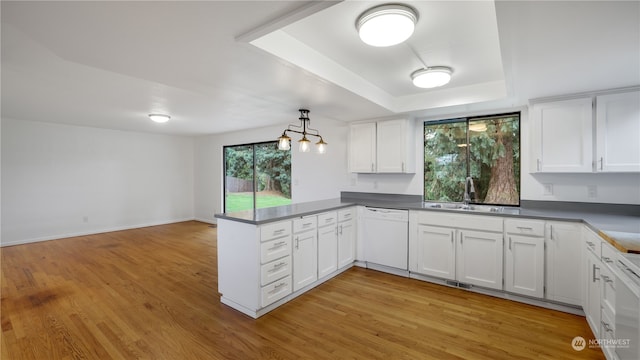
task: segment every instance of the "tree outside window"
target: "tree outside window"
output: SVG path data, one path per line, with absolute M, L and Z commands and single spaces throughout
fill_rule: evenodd
M 463 201 L 466 178 L 470 176 L 474 182 L 476 196 L 471 203 L 519 206 L 520 199 L 520 113 L 512 113 L 503 115 L 455 119 L 424 123 L 424 197 L 425 201 L 459 202 Z

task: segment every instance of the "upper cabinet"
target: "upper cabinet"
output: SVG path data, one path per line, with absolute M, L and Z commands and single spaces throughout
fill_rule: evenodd
M 585 98 L 534 104 L 532 108 L 532 123 L 534 172 L 592 172 L 592 98 Z
M 596 172 L 640 172 L 640 91 L 633 92 L 596 96 Z
M 413 122 L 408 119 L 384 120 L 383 121 L 362 123 L 351 125 L 350 130 L 350 172 L 363 173 L 415 173 L 415 154 L 413 130 Z
M 568 100 L 534 103 L 531 109 L 532 139 L 532 172 L 549 173 L 553 172 L 572 173 L 615 172 L 640 172 L 640 90 L 626 92 L 602 94 Z

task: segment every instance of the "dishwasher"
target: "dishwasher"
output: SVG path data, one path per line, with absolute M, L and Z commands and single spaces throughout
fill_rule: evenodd
M 364 216 L 363 239 L 365 243 L 365 250 L 364 254 L 366 262 L 395 268 L 404 270 L 408 270 L 408 211 L 404 210 L 386 209 L 382 208 L 366 207 Z

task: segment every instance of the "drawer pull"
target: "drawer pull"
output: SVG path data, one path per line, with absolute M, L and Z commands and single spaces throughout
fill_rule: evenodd
M 533 231 L 533 228 L 531 227 L 517 226 L 518 229 L 522 230 Z
M 601 277 L 605 282 L 609 283 L 613 283 L 613 281 L 609 276 L 605 275 L 601 275 Z
M 609 324 L 603 321 L 601 321 L 601 323 L 603 327 L 606 332 L 613 332 L 613 330 Z
M 343 217 L 348 218 L 349 218 L 353 215 L 350 213 L 345 214 Z
M 279 263 L 274 265 L 269 271 L 269 272 L 273 272 L 277 271 L 281 268 L 285 266 L 286 264 L 285 262 L 281 262 Z
M 279 230 L 275 230 L 273 233 L 273 235 L 278 235 L 282 234 L 285 230 L 286 229 L 277 229 Z
M 303 227 L 307 227 L 313 225 L 313 223 L 311 222 L 307 223 L 303 223 Z
M 596 276 L 596 271 L 599 270 L 597 271 L 601 270 L 594 264 L 592 264 L 592 282 L 594 282 L 598 280 L 600 280 L 600 278 Z
M 332 218 L 327 218 L 326 220 L 325 218 L 325 223 L 333 222 L 335 220 Z
M 588 241 L 586 242 L 589 247 L 595 248 L 595 244 L 592 242 Z
M 286 286 L 286 283 L 281 283 L 274 286 L 273 290 L 269 291 L 269 294 L 274 294 L 278 292 L 285 286 Z
M 602 260 L 607 263 L 612 263 L 613 261 L 608 257 L 602 256 Z
M 268 250 L 274 250 L 279 248 L 285 245 L 286 245 L 286 241 L 279 241 L 281 242 L 274 243 L 272 247 Z

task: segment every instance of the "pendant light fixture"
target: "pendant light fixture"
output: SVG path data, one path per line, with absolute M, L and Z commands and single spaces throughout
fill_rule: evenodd
M 442 86 L 447 84 L 451 79 L 452 69 L 448 67 L 444 66 L 435 66 L 433 67 L 429 67 L 417 70 L 412 73 L 411 76 L 413 83 L 416 87 L 425 88 L 432 88 Z
M 300 152 L 310 152 L 311 142 L 307 137 L 307 136 L 320 138 L 316 145 L 317 153 L 321 154 L 325 153 L 327 144 L 323 139 L 318 130 L 310 128 L 310 120 L 308 116 L 310 111 L 306 109 L 299 109 L 300 115 L 299 120 L 303 123 L 299 126 L 295 125 L 290 125 L 284 130 L 282 135 L 278 138 L 278 149 L 285 151 L 291 149 L 291 138 L 286 134 L 290 132 L 302 134 L 302 139 L 298 141 Z M 302 129 L 300 130 L 295 129 Z
M 413 33 L 418 19 L 418 14 L 414 9 L 408 6 L 400 4 L 386 4 L 369 9 L 359 16 L 356 22 L 356 28 L 362 41 L 369 45 L 377 47 L 385 47 L 395 45 L 403 42 L 409 38 Z

